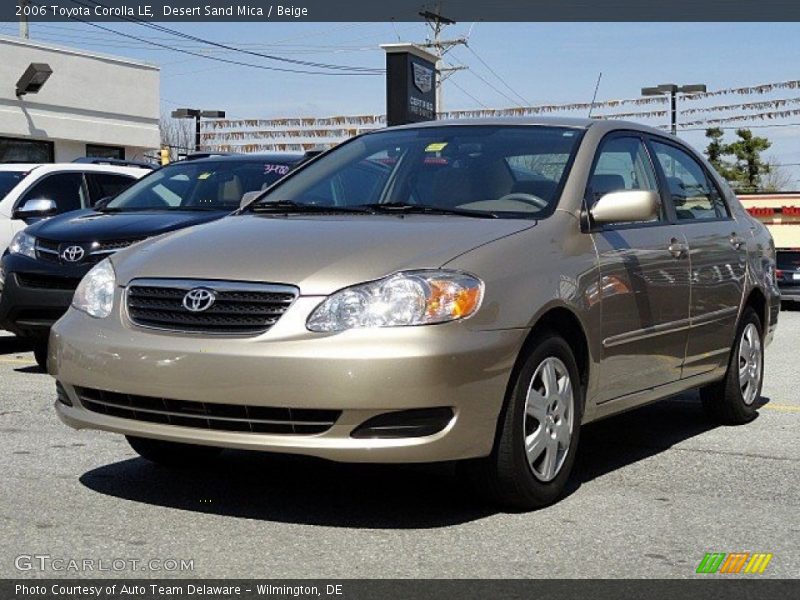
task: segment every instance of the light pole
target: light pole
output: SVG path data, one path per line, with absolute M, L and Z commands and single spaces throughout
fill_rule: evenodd
M 649 96 L 670 95 L 670 116 L 671 132 L 674 136 L 677 131 L 677 93 L 685 94 L 690 93 L 705 93 L 707 89 L 705 84 L 693 84 L 680 86 L 671 83 L 669 84 L 663 84 L 653 87 L 646 87 L 641 89 L 642 96 Z
M 213 110 L 205 110 L 197 109 L 182 108 L 174 110 L 171 114 L 172 118 L 183 119 L 193 118 L 195 121 L 195 146 L 194 151 L 198 152 L 200 148 L 201 134 L 201 118 L 221 119 L 226 117 L 225 111 Z

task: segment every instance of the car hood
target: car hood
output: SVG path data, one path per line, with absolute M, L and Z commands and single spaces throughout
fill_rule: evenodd
M 489 242 L 534 227 L 536 221 L 513 219 L 480 219 L 460 217 L 416 215 L 399 216 L 365 215 L 280 217 L 246 214 L 228 217 L 216 222 L 153 239 L 116 255 L 113 259 L 120 284 L 125 285 L 133 278 L 179 278 L 254 281 L 297 285 L 303 295 L 326 295 L 346 286 L 379 278 L 396 271 L 407 269 L 436 268 L 463 253 Z
M 66 213 L 34 224 L 28 230 L 32 235 L 53 241 L 70 242 L 86 242 L 114 240 L 141 239 L 193 225 L 215 220 L 227 215 L 230 211 L 137 211 L 114 213 L 104 213 L 90 209 Z

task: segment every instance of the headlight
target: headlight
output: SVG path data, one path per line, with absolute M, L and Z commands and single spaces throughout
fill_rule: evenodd
M 109 259 L 105 259 L 90 270 L 83 278 L 77 288 L 72 303 L 73 307 L 97 318 L 104 318 L 110 315 L 113 305 L 115 286 L 115 272 Z
M 395 274 L 379 280 L 346 288 L 331 295 L 314 310 L 307 320 L 307 328 L 312 331 L 321 332 L 341 331 L 354 328 L 391 327 L 441 323 L 469 317 L 479 308 L 483 294 L 483 283 L 473 276 L 453 271 L 409 271 Z
M 19 254 L 36 259 L 36 252 L 35 248 L 36 238 L 24 231 L 19 231 L 13 238 L 8 248 L 10 253 L 15 254 Z

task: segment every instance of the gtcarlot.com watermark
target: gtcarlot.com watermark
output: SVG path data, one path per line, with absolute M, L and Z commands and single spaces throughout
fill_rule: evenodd
M 69 572 L 80 573 L 103 572 L 189 572 L 194 571 L 194 559 L 160 558 L 143 559 L 139 558 L 90 558 L 60 557 L 47 554 L 23 554 L 15 557 L 14 564 L 17 570 L 23 572 L 33 571 L 44 572 Z

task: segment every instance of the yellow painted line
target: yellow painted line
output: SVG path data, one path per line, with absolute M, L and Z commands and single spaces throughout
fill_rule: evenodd
M 784 412 L 800 412 L 800 405 L 778 404 L 769 402 L 759 408 Z
M 27 359 L 16 359 L 0 358 L 0 363 L 23 364 L 32 364 L 36 361 L 34 361 Z

